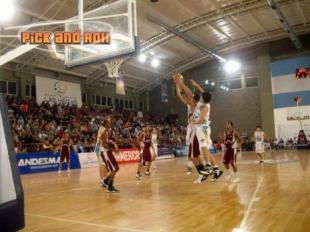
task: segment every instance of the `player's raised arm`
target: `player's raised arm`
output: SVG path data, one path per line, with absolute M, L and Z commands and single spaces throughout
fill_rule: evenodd
M 188 103 L 182 95 L 180 90 L 180 86 L 177 84 L 176 83 L 176 88 L 177 96 L 183 104 L 188 105 Z
M 194 88 L 195 88 L 201 93 L 208 92 L 206 90 L 201 87 L 198 83 L 191 79 L 190 81 Z

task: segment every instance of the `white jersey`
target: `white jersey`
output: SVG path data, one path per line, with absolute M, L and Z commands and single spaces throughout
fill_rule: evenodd
M 157 140 L 157 133 L 152 133 L 151 136 L 151 143 L 152 145 L 156 145 L 156 147 L 158 143 Z
M 193 114 L 193 118 L 196 120 L 200 118 L 201 111 L 201 107 L 205 105 L 206 107 L 207 105 L 208 111 L 208 112 L 204 119 L 204 122 L 200 125 L 208 125 L 209 127 L 210 123 L 210 119 L 209 121 L 210 115 L 210 105 L 209 103 L 205 104 L 205 103 L 198 102 L 196 106 Z
M 264 132 L 263 131 L 257 132 L 259 131 L 255 131 L 254 136 L 255 142 L 264 142 Z
M 259 131 L 255 131 L 254 135 L 255 143 L 255 152 L 261 154 L 264 152 L 264 133 L 263 131 L 257 132 Z
M 202 106 L 206 106 L 208 108 L 208 112 L 203 121 L 203 123 L 199 124 L 192 124 L 193 129 L 199 143 L 200 150 L 205 147 L 210 148 L 211 148 L 212 144 L 212 141 L 210 137 L 211 133 L 210 123 L 209 119 L 210 115 L 210 105 L 209 103 L 207 104 L 200 102 L 198 102 L 193 113 L 193 116 L 192 116 L 194 120 L 198 120 L 200 118 L 201 114 L 201 108 Z M 192 141 L 193 141 L 194 137 L 192 135 L 191 140 Z

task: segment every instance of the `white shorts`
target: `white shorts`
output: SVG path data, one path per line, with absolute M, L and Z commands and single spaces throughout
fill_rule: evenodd
M 186 145 L 190 145 L 191 137 L 191 131 L 192 129 L 190 125 L 187 126 L 186 141 Z
M 255 153 L 262 154 L 260 153 L 264 153 L 264 142 L 256 142 L 255 145 Z
M 211 134 L 211 130 L 210 126 L 205 125 L 201 125 L 196 127 L 196 134 L 199 144 L 199 149 L 205 148 L 209 149 L 212 148 L 212 141 L 210 136 Z
M 158 155 L 158 145 L 157 144 L 153 144 L 150 149 L 151 155 L 153 157 L 157 157 Z

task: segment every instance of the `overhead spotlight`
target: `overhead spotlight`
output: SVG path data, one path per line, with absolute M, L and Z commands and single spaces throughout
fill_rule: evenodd
M 157 67 L 159 66 L 160 62 L 158 59 L 153 59 L 151 62 L 152 67 L 156 68 Z
M 144 63 L 145 62 L 147 58 L 145 54 L 140 54 L 138 57 L 139 62 Z
M 0 20 L 1 22 L 10 20 L 13 17 L 15 9 L 13 3 L 11 1 L 7 0 L 0 0 Z
M 205 84 L 209 84 L 209 81 L 207 80 L 206 79 Z
M 230 60 L 231 61 L 227 61 L 224 66 L 225 71 L 229 73 L 233 73 L 239 70 L 241 66 L 239 62 L 238 61 Z
M 212 82 L 211 85 L 214 86 L 215 84 L 215 82 Z

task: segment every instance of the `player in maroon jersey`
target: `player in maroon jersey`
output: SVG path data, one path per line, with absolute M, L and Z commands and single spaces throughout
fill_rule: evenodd
M 59 168 L 58 172 L 61 173 L 62 166 L 63 162 L 66 162 L 67 164 L 67 172 L 70 172 L 70 149 L 72 144 L 72 140 L 71 140 L 68 132 L 66 132 L 61 140 L 60 145 L 61 148 L 60 153 L 60 157 Z
M 136 178 L 140 180 L 142 179 L 141 175 L 141 171 L 144 164 L 146 166 L 145 175 L 150 176 L 150 169 L 152 161 L 151 146 L 151 135 L 152 131 L 151 127 L 147 126 L 142 133 L 138 136 L 138 140 L 140 143 L 140 147 L 142 150 L 142 154 L 141 154 L 137 172 L 136 177 Z
M 223 158 L 223 162 L 228 172 L 228 175 L 224 177 L 227 180 L 233 182 L 239 182 L 239 178 L 237 172 L 236 157 L 242 143 L 242 139 L 239 133 L 234 129 L 234 124 L 230 121 L 228 121 L 225 126 L 225 130 L 223 138 L 224 138 L 225 150 L 225 152 Z M 229 169 L 231 165 L 233 172 L 229 172 L 231 171 Z
M 103 181 L 102 185 L 107 188 L 107 192 L 113 193 L 118 192 L 120 191 L 114 187 L 114 180 L 115 176 L 119 169 L 119 167 L 114 155 L 115 152 L 118 152 L 118 147 L 113 136 L 111 128 L 112 127 L 112 123 L 110 118 L 106 118 L 103 123 L 104 131 L 101 136 L 100 139 L 101 148 L 100 153 L 102 159 L 105 164 L 107 169 L 109 173 L 107 177 Z

